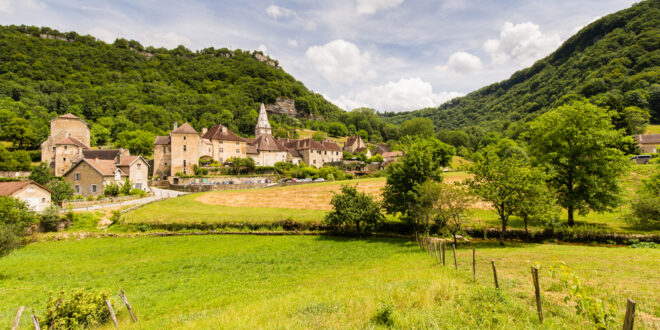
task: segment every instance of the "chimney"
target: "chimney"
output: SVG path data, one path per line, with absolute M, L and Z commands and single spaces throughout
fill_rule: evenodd
M 176 130 L 178 128 L 178 124 L 177 121 L 174 121 L 173 128 L 173 130 Z
M 206 127 L 203 127 L 202 130 L 202 135 L 206 134 L 208 130 Z
M 227 127 L 223 125 L 221 125 L 221 132 L 223 133 L 227 133 Z

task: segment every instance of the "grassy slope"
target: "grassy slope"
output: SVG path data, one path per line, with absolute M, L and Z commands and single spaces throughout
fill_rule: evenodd
M 649 125 L 646 130 L 645 134 L 660 134 L 660 125 Z
M 34 243 L 0 260 L 0 323 L 9 324 L 18 305 L 28 306 L 27 311 L 43 312 L 47 291 L 80 287 L 91 289 L 125 289 L 141 321 L 134 326 L 123 307 L 117 307 L 121 327 L 155 328 L 309 328 L 332 327 L 362 328 L 375 326 L 372 318 L 382 302 L 394 305 L 395 326 L 401 328 L 538 328 L 528 267 L 535 261 L 545 266 L 558 263 L 556 258 L 566 260 L 588 284 L 600 287 L 601 294 L 613 297 L 618 308 L 624 306 L 622 298 L 630 297 L 638 301 L 638 328 L 651 328 L 651 320 L 660 316 L 657 284 L 660 250 L 644 249 L 535 245 L 500 247 L 489 244 L 477 244 L 478 281 L 475 285 L 467 268 L 470 250 L 459 249 L 459 274 L 450 267 L 441 267 L 409 241 L 389 239 L 361 240 L 321 237 L 205 236 L 187 237 L 92 239 Z M 573 328 L 586 325 L 585 320 L 574 315 L 573 309 L 560 303 L 563 293 L 547 291 L 554 285 L 544 267 L 541 277 L 547 328 Z M 496 260 L 503 290 L 500 295 L 493 290 L 488 261 Z M 30 328 L 28 317 L 23 317 L 21 327 Z M 616 320 L 624 318 L 620 310 Z

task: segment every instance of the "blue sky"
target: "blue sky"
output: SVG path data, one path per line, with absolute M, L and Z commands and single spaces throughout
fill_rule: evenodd
M 628 7 L 636 1 L 628 0 L 558 0 L 554 1 L 520 0 L 499 1 L 435 0 L 403 0 L 273 1 L 173 1 L 167 0 L 123 1 L 65 0 L 59 1 L 37 0 L 0 0 L 0 25 L 21 24 L 44 26 L 91 35 L 110 43 L 117 37 L 139 40 L 143 45 L 172 48 L 180 44 L 194 50 L 210 47 L 222 48 L 259 49 L 278 60 L 284 69 L 310 88 L 347 110 L 360 106 L 373 107 L 380 111 L 403 111 L 438 105 L 453 97 L 463 95 L 491 83 L 505 79 L 518 70 L 549 54 L 580 28 L 600 17 Z

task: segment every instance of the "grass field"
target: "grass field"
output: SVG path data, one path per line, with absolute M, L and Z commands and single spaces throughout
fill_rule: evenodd
M 88 239 L 34 243 L 0 259 L 0 324 L 10 324 L 18 305 L 28 306 L 26 312 L 42 313 L 48 291 L 73 288 L 125 290 L 140 320 L 134 325 L 117 297 L 113 298 L 121 328 L 242 328 L 374 328 L 379 326 L 374 317 L 389 304 L 394 327 L 401 328 L 532 328 L 569 329 L 588 327 L 588 322 L 560 300 L 566 292 L 556 290 L 546 268 L 564 259 L 587 284 L 599 287 L 599 295 L 611 298 L 619 310 L 617 321 L 623 320 L 624 298 L 637 299 L 637 328 L 657 328 L 660 315 L 659 269 L 660 250 L 548 245 L 511 245 L 503 248 L 489 243 L 476 243 L 478 283 L 472 282 L 468 265 L 471 253 L 466 247 L 458 250 L 459 272 L 451 266 L 441 267 L 411 241 L 396 239 L 358 239 L 297 236 L 185 236 L 173 237 Z M 545 316 L 545 323 L 540 327 L 536 316 L 529 267 L 537 262 L 543 265 L 540 274 Z M 496 260 L 502 290 L 493 290 L 489 262 Z M 30 328 L 29 318 L 24 315 L 21 328 Z
M 645 134 L 660 134 L 660 125 L 648 125 L 646 130 Z

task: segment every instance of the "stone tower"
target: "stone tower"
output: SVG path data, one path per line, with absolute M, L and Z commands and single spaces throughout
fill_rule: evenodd
M 268 119 L 265 107 L 263 103 L 261 103 L 261 105 L 257 123 L 255 129 L 255 138 L 256 138 L 263 134 L 270 135 L 272 135 L 272 131 Z

